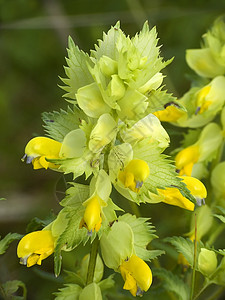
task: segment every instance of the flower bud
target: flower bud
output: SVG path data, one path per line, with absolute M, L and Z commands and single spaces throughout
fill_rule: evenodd
M 134 240 L 133 232 L 130 226 L 126 223 L 122 221 L 115 221 L 108 232 L 104 232 L 100 240 L 101 251 L 104 262 L 108 267 L 113 269 L 117 271 L 122 262 L 128 258 L 133 254 Z
M 112 78 L 107 88 L 108 95 L 114 99 L 114 101 L 121 99 L 124 95 L 126 90 L 125 86 L 123 82 L 118 75 L 112 75 L 111 78 Z
M 118 63 L 114 60 L 107 56 L 103 55 L 100 59 L 99 61 L 100 69 L 103 74 L 107 76 L 110 76 L 116 73 L 117 73 L 118 69 Z
M 96 153 L 100 151 L 115 138 L 117 131 L 117 125 L 115 121 L 111 115 L 109 114 L 105 114 L 101 115 L 97 122 L 96 126 L 95 126 L 90 135 L 89 148 L 92 152 Z
M 225 162 L 220 162 L 213 170 L 211 176 L 211 183 L 213 187 L 213 191 L 215 192 L 217 198 L 219 199 L 221 198 L 225 200 Z
M 79 300 L 85 300 L 89 299 L 96 300 L 102 300 L 102 296 L 100 287 L 95 283 L 93 282 L 85 287 L 81 292 L 79 298 Z
M 198 258 L 198 268 L 201 273 L 207 277 L 208 277 L 213 274 L 217 267 L 217 258 L 215 252 L 202 247 L 199 255 Z

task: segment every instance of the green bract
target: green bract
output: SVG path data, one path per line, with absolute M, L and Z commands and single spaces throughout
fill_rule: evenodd
M 187 50 L 186 59 L 189 66 L 199 75 L 205 77 L 212 78 L 218 75 L 225 75 L 225 49 L 224 45 L 225 41 L 225 22 L 223 17 L 217 19 L 211 29 L 207 33 L 203 35 L 203 39 L 204 43 L 203 44 L 202 49 L 191 49 Z

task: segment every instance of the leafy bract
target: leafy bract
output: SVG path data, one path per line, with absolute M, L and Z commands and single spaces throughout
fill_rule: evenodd
M 67 223 L 64 230 L 60 235 L 57 240 L 55 248 L 54 257 L 55 271 L 55 275 L 58 276 L 60 272 L 61 268 L 61 250 L 66 250 L 70 251 L 76 247 L 81 243 L 86 243 L 89 237 L 87 235 L 87 230 L 84 228 L 78 228 L 80 227 L 80 223 L 83 216 L 84 211 L 84 207 L 83 206 L 79 206 L 79 207 L 75 209 L 70 207 L 64 208 L 65 218 L 69 220 L 65 223 Z
M 164 251 L 158 250 L 148 250 L 146 249 L 148 245 L 153 239 L 157 237 L 154 233 L 155 233 L 155 229 L 154 228 L 149 221 L 149 219 L 145 218 L 136 218 L 136 216 L 129 214 L 125 214 L 121 216 L 120 215 L 119 220 L 125 222 L 130 225 L 131 228 L 133 232 L 134 238 L 134 248 L 137 256 L 144 260 L 150 260 L 155 258 L 156 254 L 160 255 L 164 253 Z
M 80 292 L 81 294 L 82 289 L 79 285 L 70 283 L 71 284 L 65 284 L 63 288 L 59 289 L 59 292 L 54 293 L 55 297 L 55 300 L 79 300 Z
M 167 292 L 171 292 L 175 293 L 178 297 L 179 300 L 188 300 L 189 298 L 189 286 L 183 282 L 183 280 L 178 277 L 171 272 L 166 270 L 167 269 L 159 268 L 155 269 L 154 267 L 153 272 L 153 276 L 155 276 L 161 279 L 162 279 L 162 284 L 164 288 Z
M 15 233 L 8 233 L 4 238 L 0 240 L 0 255 L 4 254 L 8 248 L 11 242 L 15 241 L 13 240 L 18 240 L 22 238 L 22 235 Z
M 190 239 L 186 239 L 182 237 L 178 237 L 174 236 L 175 237 L 168 237 L 164 239 L 165 242 L 169 242 L 170 243 L 175 247 L 178 252 L 179 253 L 183 254 L 183 255 L 186 259 L 190 265 L 192 267 L 193 267 L 194 253 L 194 244 Z M 197 242 L 197 258 L 200 251 L 200 250 L 203 246 L 202 242 Z
M 57 141 L 62 142 L 65 136 L 71 131 L 78 128 L 81 124 L 81 120 L 85 119 L 86 117 L 82 111 L 75 106 L 72 110 L 69 106 L 67 110 L 67 111 L 61 109 L 59 112 L 54 111 L 49 113 L 45 112 L 42 115 L 43 122 L 46 123 L 42 126 L 44 127 L 46 132 L 49 137 Z
M 13 281 L 8 281 L 1 285 L 1 288 L 0 293 L 3 297 L 5 299 L 22 300 L 26 300 L 27 292 L 26 286 L 25 285 L 22 281 L 16 280 L 11 280 Z M 17 289 L 22 288 L 22 296 L 16 296 L 15 293 L 19 290 Z
M 89 197 L 90 190 L 88 185 L 81 184 L 72 182 L 73 183 L 69 183 L 73 186 L 68 189 L 67 189 L 65 198 L 59 203 L 63 206 L 67 206 L 78 207 Z
M 75 93 L 76 95 L 78 89 L 93 82 L 93 80 L 90 73 L 88 68 L 88 64 L 91 64 L 91 61 L 88 55 L 79 49 L 74 43 L 71 37 L 69 37 L 68 43 L 69 47 L 67 51 L 68 51 L 68 58 L 66 58 L 66 60 L 68 67 L 65 67 L 65 72 L 68 78 L 61 78 L 61 79 L 65 85 L 61 87 L 67 92 L 64 96 L 64 97 L 68 97 L 72 99 L 75 99 Z

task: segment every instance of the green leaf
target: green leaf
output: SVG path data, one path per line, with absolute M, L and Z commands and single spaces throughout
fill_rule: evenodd
M 75 129 L 78 129 L 81 124 L 81 120 L 86 119 L 86 117 L 82 111 L 78 108 L 75 105 L 73 111 L 69 106 L 67 110 L 67 111 L 61 109 L 59 112 L 54 111 L 52 112 L 46 112 L 42 113 L 42 118 L 45 125 L 42 126 L 45 128 L 45 131 L 49 137 L 57 141 L 62 142 L 65 136 L 71 131 Z
M 98 171 L 100 162 L 100 153 L 95 154 L 90 151 L 87 148 L 84 152 L 83 156 L 78 158 L 58 159 L 57 160 L 53 159 L 48 159 L 48 161 L 50 161 L 60 166 L 58 168 L 66 174 L 71 173 L 73 173 L 73 175 L 74 179 L 80 176 L 84 173 L 85 173 L 87 179 L 92 173 L 96 173 Z
M 225 216 L 216 214 L 213 214 L 213 216 L 217 218 L 224 223 L 225 223 Z
M 177 252 L 183 254 L 183 255 L 186 259 L 192 268 L 193 264 L 194 254 L 194 243 L 189 239 L 188 238 L 186 239 L 182 237 L 179 237 L 175 236 L 173 237 L 168 237 L 164 239 L 165 242 L 169 242 L 171 244 L 176 248 Z M 197 242 L 197 258 L 200 251 L 200 250 L 203 246 L 203 243 L 201 242 Z
M 154 239 L 158 237 L 154 234 L 155 230 L 154 226 L 150 223 L 148 218 L 136 218 L 136 216 L 129 214 L 125 214 L 117 218 L 121 221 L 125 222 L 130 225 L 131 228 L 133 232 L 134 238 L 134 245 L 135 251 L 137 256 L 144 260 L 151 260 L 153 256 L 155 258 L 157 253 L 155 252 L 151 253 L 152 251 L 146 249 L 147 245 Z M 160 255 L 164 252 L 160 250 L 159 250 L 157 250 L 159 255 Z
M 22 235 L 15 233 L 8 233 L 4 238 L 0 240 L 0 255 L 4 254 L 8 248 L 11 242 L 15 241 L 13 240 L 18 240 L 22 238 Z
M 81 275 L 74 272 L 67 270 L 63 270 L 64 273 L 66 273 L 65 280 L 68 283 L 74 283 L 82 287 L 86 286 L 85 285 L 85 282 Z
M 0 198 L 0 201 L 5 201 L 7 199 L 5 198 Z
M 66 284 L 64 285 L 65 287 L 58 290 L 60 291 L 53 294 L 56 296 L 55 300 L 79 300 L 80 292 L 81 294 L 82 289 L 79 285 L 70 283 L 72 284 Z
M 166 90 L 162 90 L 160 87 L 160 89 L 151 91 L 148 96 L 148 103 L 147 114 L 156 112 L 157 111 L 164 110 L 165 108 L 165 104 L 172 102 L 176 104 L 182 109 L 183 107 L 176 99 L 172 94 L 168 94 Z
M 110 29 L 107 33 L 103 33 L 103 40 L 98 40 L 98 44 L 95 45 L 95 50 L 92 50 L 90 55 L 98 60 L 104 55 L 110 57 L 111 59 L 115 59 L 117 58 L 116 55 L 117 54 L 115 46 L 119 36 L 122 34 L 123 34 L 120 28 L 120 24 L 118 21 L 115 26 Z
M 175 293 L 178 297 L 179 300 L 188 300 L 189 298 L 189 286 L 182 281 L 179 277 L 175 275 L 171 272 L 166 270 L 167 269 L 159 268 L 155 269 L 155 268 L 151 271 L 153 271 L 153 276 L 155 276 L 161 279 L 162 279 L 162 284 L 165 290 L 166 291 Z
M 67 92 L 64 96 L 64 97 L 68 97 L 72 99 L 76 99 L 75 94 L 76 94 L 78 89 L 93 82 L 93 80 L 88 68 L 88 64 L 90 65 L 92 64 L 91 60 L 87 54 L 80 50 L 79 50 L 78 46 L 75 45 L 71 37 L 70 36 L 68 41 L 69 47 L 68 51 L 67 49 L 68 54 L 68 58 L 66 58 L 66 60 L 68 67 L 65 67 L 65 72 L 68 78 L 60 78 L 66 86 L 61 86 L 61 88 L 65 90 Z
M 87 230 L 84 228 L 79 228 L 81 220 L 83 216 L 84 210 L 84 206 L 80 206 L 75 209 L 71 207 L 68 207 L 64 208 L 65 212 L 66 214 L 67 212 L 66 218 L 68 218 L 68 222 L 66 227 L 57 240 L 54 255 L 54 263 L 55 275 L 58 276 L 60 272 L 61 268 L 61 250 L 67 250 L 69 251 L 73 249 L 83 242 L 85 244 L 89 238 L 87 234 Z
M 26 233 L 29 233 L 34 231 L 43 229 L 45 227 L 55 220 L 56 216 L 53 212 L 52 210 L 45 219 L 41 219 L 37 217 L 34 217 L 28 224 L 26 228 Z
M 7 281 L 6 283 L 2 284 L 2 288 L 0 291 L 1 292 L 4 299 L 23 300 L 27 299 L 26 298 L 27 292 L 25 284 L 21 281 L 17 280 L 13 280 L 11 281 Z M 17 289 L 22 288 L 23 292 L 22 296 L 16 296 L 15 293 L 19 290 Z
M 63 206 L 70 206 L 75 207 L 80 206 L 83 202 L 89 198 L 90 189 L 88 185 L 81 184 L 77 183 L 71 182 L 72 187 L 71 187 L 68 189 L 67 189 L 65 198 L 59 203 Z
M 102 292 L 113 287 L 115 285 L 115 281 L 113 280 L 114 274 L 111 274 L 109 277 L 99 282 L 98 285 L 100 288 Z

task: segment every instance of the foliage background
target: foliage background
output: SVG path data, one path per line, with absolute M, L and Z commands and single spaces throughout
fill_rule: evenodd
M 225 12 L 225 5 L 224 0 L 141 0 L 116 0 L 112 1 L 94 0 L 0 0 L 0 135 L 1 139 L 0 156 L 0 196 L 8 200 L 0 202 L 0 233 L 3 237 L 9 232 L 25 233 L 27 223 L 35 216 L 42 219 L 47 217 L 51 208 L 55 214 L 59 211 L 58 199 L 61 179 L 59 173 L 42 170 L 34 172 L 31 167 L 21 163 L 20 159 L 23 155 L 24 147 L 30 138 L 44 133 L 40 116 L 43 111 L 66 109 L 67 103 L 61 99 L 63 92 L 57 85 L 61 83 L 57 75 L 64 76 L 63 67 L 68 35 L 71 35 L 77 45 L 85 51 L 89 52 L 97 39 L 102 37 L 102 32 L 107 30 L 119 20 L 124 31 L 132 36 L 141 28 L 145 20 L 149 20 L 150 28 L 156 24 L 160 40 L 162 55 L 167 59 L 175 57 L 174 61 L 165 71 L 167 76 L 164 82 L 168 90 L 178 97 L 188 90 L 189 82 L 187 74 L 191 73 L 185 62 L 185 48 L 199 48 L 201 35 L 209 28 L 216 17 Z M 28 299 L 53 299 L 52 292 L 57 290 L 62 279 L 55 279 L 52 272 L 53 263 L 51 258 L 43 262 L 43 267 L 34 267 L 29 270 L 19 264 L 16 255 L 16 242 L 14 242 L 7 253 L 0 257 L 0 283 L 10 280 L 16 279 L 24 281 L 28 288 Z M 159 204 L 155 205 L 142 205 L 140 209 L 143 216 L 151 217 L 160 238 L 174 234 L 178 235 L 188 231 L 187 214 L 177 208 Z M 81 255 L 79 248 L 76 253 L 68 254 L 64 259 L 64 268 L 69 269 L 75 266 Z M 169 269 L 172 262 L 168 258 L 166 262 Z M 176 141 L 177 145 L 182 136 L 178 135 Z M 124 204 L 128 212 L 131 206 Z

